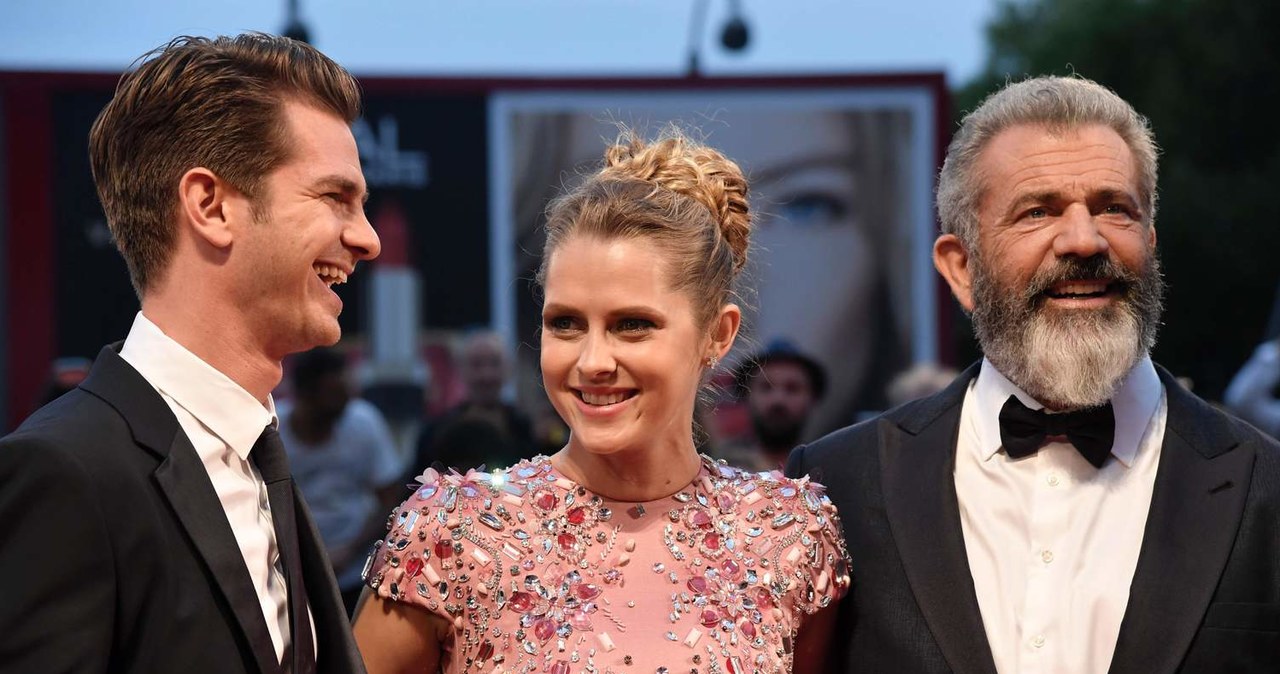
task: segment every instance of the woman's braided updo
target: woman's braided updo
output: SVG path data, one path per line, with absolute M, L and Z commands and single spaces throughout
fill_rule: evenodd
M 738 165 L 713 148 L 698 143 L 675 128 L 669 128 L 655 140 L 647 142 L 627 130 L 604 154 L 604 166 L 575 188 L 551 202 L 547 211 L 547 236 L 537 280 L 542 286 L 551 254 L 573 235 L 588 235 L 603 239 L 640 238 L 651 240 L 668 259 L 672 288 L 689 294 L 700 324 L 704 326 L 733 295 L 733 285 L 747 263 L 751 224 L 747 181 Z

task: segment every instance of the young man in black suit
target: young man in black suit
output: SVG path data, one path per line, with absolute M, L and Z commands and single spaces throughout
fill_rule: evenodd
M 841 609 L 845 649 L 832 659 L 835 671 L 959 673 L 1084 672 L 1142 673 L 1274 671 L 1280 662 L 1280 446 L 1248 425 L 1217 411 L 1182 388 L 1149 358 L 1160 318 L 1163 287 L 1155 246 L 1156 146 L 1145 120 L 1113 92 L 1082 78 L 1036 78 L 1002 88 L 966 117 L 949 148 L 937 191 L 942 233 L 934 245 L 934 263 L 972 320 L 985 357 L 943 391 L 794 450 L 787 474 L 809 474 L 829 486 L 847 535 L 854 584 Z
M 350 124 L 360 109 L 358 85 L 344 69 L 302 42 L 258 34 L 213 39 L 182 37 L 150 54 L 124 78 L 90 133 L 90 161 L 107 220 L 142 303 L 127 339 L 104 348 L 82 386 L 38 411 L 0 445 L 0 668 L 7 672 L 362 672 L 338 591 L 315 526 L 291 479 L 277 433 L 271 392 L 280 380 L 284 355 L 338 341 L 341 301 L 330 288 L 379 251 L 379 242 L 362 210 L 366 189 Z

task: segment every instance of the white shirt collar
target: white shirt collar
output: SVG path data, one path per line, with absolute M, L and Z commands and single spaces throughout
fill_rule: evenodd
M 1160 401 L 1163 388 L 1149 356 L 1141 359 L 1128 374 L 1111 400 L 1116 421 L 1112 454 L 1123 466 L 1130 467 L 1138 453 L 1143 435 Z M 998 414 L 1010 395 L 1016 396 L 1023 404 L 1032 409 L 1042 409 L 1043 405 L 1027 394 L 1009 380 L 988 360 L 984 358 L 972 391 L 977 413 L 970 417 L 973 421 L 981 460 L 987 461 L 1002 448 Z
M 165 334 L 139 311 L 121 351 L 121 357 L 129 363 L 157 390 L 170 398 L 194 417 L 206 428 L 220 439 L 242 459 L 247 460 L 251 449 L 267 425 L 277 423 L 275 404 L 270 394 L 265 407 L 252 395 L 224 374 L 207 363 Z

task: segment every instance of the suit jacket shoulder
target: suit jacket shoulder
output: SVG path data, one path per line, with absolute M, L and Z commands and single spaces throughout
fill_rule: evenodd
M 971 381 L 977 376 L 980 364 L 974 364 L 958 377 L 943 391 L 928 397 L 908 402 L 870 419 L 835 431 L 811 443 L 799 447 L 790 454 L 785 473 L 793 478 L 808 474 L 818 482 L 827 482 L 818 474 L 831 472 L 828 466 L 842 466 L 852 463 L 877 460 L 884 424 L 890 424 L 914 435 L 960 405 Z
M 0 540 L 5 541 L 0 554 L 0 634 L 0 660 L 20 671 L 103 671 L 111 660 L 115 634 L 116 590 L 111 580 L 120 573 L 119 557 L 112 531 L 111 509 L 102 506 L 111 500 L 110 491 L 140 487 L 122 471 L 109 448 L 113 423 L 101 401 L 82 391 L 73 391 L 37 412 L 14 433 L 0 440 Z

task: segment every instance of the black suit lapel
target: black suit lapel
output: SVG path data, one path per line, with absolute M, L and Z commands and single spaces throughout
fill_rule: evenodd
M 1206 612 L 1234 542 L 1249 487 L 1255 456 L 1254 446 L 1238 444 L 1225 418 L 1185 390 L 1163 369 L 1159 370 L 1168 401 L 1167 424 L 1142 546 L 1110 671 L 1115 674 L 1174 672 L 1182 660 Z
M 308 600 L 315 626 L 318 672 L 363 672 L 364 668 L 355 644 L 337 583 L 320 535 L 303 497 L 295 483 L 294 490 L 296 518 L 300 553 Z
M 274 672 L 280 669 L 258 596 L 227 518 L 206 470 L 185 434 L 178 432 L 175 437 L 167 458 L 155 472 L 155 478 L 231 607 L 239 624 L 251 646 L 259 667 L 264 672 Z
M 917 604 L 949 666 L 959 674 L 996 672 L 985 632 L 967 559 L 954 482 L 954 460 L 961 406 L 970 381 L 977 373 L 976 365 L 960 377 L 946 391 L 890 414 L 881 424 L 880 458 L 885 505 L 892 533 Z
M 255 589 L 223 508 L 205 468 L 168 406 L 144 378 L 117 355 L 120 344 L 103 348 L 82 388 L 112 405 L 128 423 L 136 443 L 162 459 L 154 474 L 155 480 L 189 537 L 198 555 L 203 559 L 232 610 L 262 672 L 276 672 L 280 669 Z

